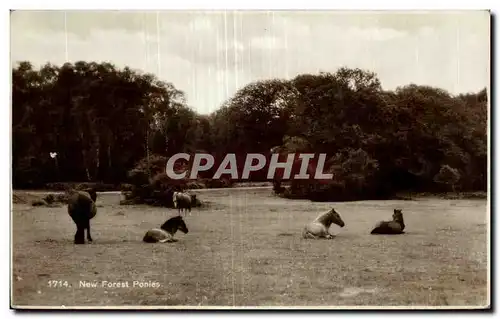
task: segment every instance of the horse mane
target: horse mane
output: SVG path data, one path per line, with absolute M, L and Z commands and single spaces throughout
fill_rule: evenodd
M 167 220 L 164 224 L 165 225 L 178 224 L 181 219 L 182 221 L 182 217 L 180 216 L 175 216 Z
M 315 220 L 317 222 L 319 222 L 326 226 L 330 226 L 331 225 L 333 221 L 331 217 L 333 216 L 334 212 L 334 210 L 332 209 L 328 211 L 320 214 Z
M 176 216 L 167 220 L 161 227 L 163 230 L 173 235 L 177 230 L 181 220 L 182 220 L 182 217 L 180 216 Z

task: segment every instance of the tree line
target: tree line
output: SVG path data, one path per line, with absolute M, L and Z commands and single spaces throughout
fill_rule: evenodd
M 207 152 L 219 156 L 232 152 L 245 155 L 250 152 L 266 153 L 310 152 L 328 154 L 324 172 L 334 173 L 332 181 L 293 181 L 286 196 L 303 198 L 366 198 L 387 196 L 401 190 L 426 191 L 485 191 L 487 183 L 487 91 L 454 95 L 439 88 L 412 84 L 384 91 L 376 74 L 367 70 L 342 68 L 333 73 L 301 74 L 292 79 L 272 79 L 253 82 L 243 87 L 211 114 L 202 116 L 190 108 L 183 92 L 170 83 L 161 81 L 153 75 L 127 68 L 120 69 L 110 63 L 83 62 L 67 63 L 61 66 L 46 64 L 37 69 L 27 61 L 16 64 L 12 71 L 12 159 L 14 188 L 36 188 L 58 182 L 94 182 L 114 184 L 128 183 L 131 173 L 146 158 L 160 158 L 162 163 L 176 152 Z M 250 175 L 253 180 L 265 181 L 267 171 Z M 275 182 L 281 190 L 279 178 Z

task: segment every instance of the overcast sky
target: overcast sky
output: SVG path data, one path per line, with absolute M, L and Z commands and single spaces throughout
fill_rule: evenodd
M 120 67 L 126 66 L 154 73 L 161 79 L 170 82 L 186 93 L 188 104 L 200 113 L 209 113 L 220 107 L 221 103 L 246 84 L 255 80 L 271 78 L 291 78 L 301 73 L 333 72 L 341 66 L 368 69 L 377 73 L 385 90 L 412 83 L 442 87 L 452 93 L 475 92 L 489 85 L 489 14 L 485 11 L 426 13 L 408 13 L 325 11 L 308 12 L 294 11 L 181 12 L 169 11 L 152 12 L 128 11 L 90 11 L 66 12 L 66 19 L 63 11 L 16 11 L 11 14 L 11 61 L 29 60 L 37 66 L 49 62 L 60 65 L 67 61 L 109 61 Z

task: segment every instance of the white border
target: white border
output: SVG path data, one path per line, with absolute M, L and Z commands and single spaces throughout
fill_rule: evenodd
M 239 1 L 220 1 L 184 0 L 167 3 L 164 1 L 138 0 L 125 0 L 104 2 L 97 0 L 88 0 L 77 3 L 76 1 L 46 1 L 25 0 L 23 1 L 2 1 L 2 29 L 0 33 L 4 41 L 5 48 L 2 52 L 4 61 L 9 63 L 2 64 L 4 69 L 2 73 L 4 81 L 11 73 L 10 68 L 9 9 L 36 9 L 40 10 L 53 9 L 78 9 L 97 10 L 102 9 L 127 10 L 202 9 L 212 10 L 217 9 L 295 9 L 318 10 L 322 9 L 349 10 L 447 10 L 467 9 L 490 9 L 497 14 L 498 1 L 488 0 L 460 1 L 447 2 L 432 0 L 402 1 L 365 1 L 355 0 L 332 2 L 321 0 L 312 0 L 304 1 L 290 0 L 284 1 L 254 0 L 243 3 Z M 0 136 L 3 149 L 9 149 L 9 155 L 0 157 L 5 168 L 2 180 L 2 203 L 4 208 L 1 215 L 4 227 L 10 224 L 10 194 L 11 182 L 10 173 L 11 169 L 10 118 L 10 83 L 5 83 L 2 87 L 3 106 L 0 110 L 6 114 L 0 117 L 5 123 L 0 126 Z M 10 229 L 2 231 L 4 242 L 9 242 L 9 247 L 5 244 L 1 246 L 9 262 L 3 264 L 1 285 L 2 289 L 2 299 L 5 304 L 1 311 L 6 313 L 8 317 L 14 314 L 9 308 L 10 302 Z M 498 83 L 494 87 L 490 87 L 489 94 L 493 90 L 497 93 Z M 364 312 L 359 314 L 350 314 L 356 316 L 362 316 L 369 313 Z M 66 312 L 64 316 L 68 317 L 74 314 Z M 177 316 L 181 314 L 170 313 L 169 316 Z M 400 316 L 408 316 L 408 314 L 393 314 Z M 495 44 L 499 34 L 495 33 Z M 426 316 L 439 314 L 424 313 Z M 499 256 L 497 249 L 493 254 Z M 281 314 L 289 317 L 291 313 Z M 209 316 L 218 316 L 219 312 Z M 497 302 L 497 295 L 492 295 Z M 489 197 L 497 195 L 490 193 Z M 234 317 L 240 313 L 233 313 Z M 470 313 L 466 315 L 480 315 Z M 299 312 L 297 315 L 306 315 Z M 384 313 L 380 315 L 388 315 Z
M 230 10 L 237 9 L 271 10 L 290 9 L 317 10 L 426 10 L 437 10 L 486 9 L 491 8 L 494 2 L 486 0 L 464 1 L 456 1 L 450 2 L 427 0 L 399 1 L 380 1 L 375 2 L 371 1 L 353 0 L 333 3 L 321 0 L 308 0 L 307 2 L 295 0 L 283 1 L 277 1 L 261 0 L 249 1 L 245 3 L 232 1 L 210 1 L 196 0 L 174 1 L 167 3 L 163 1 L 146 0 L 138 2 L 133 0 L 123 0 L 119 2 L 110 2 L 106 3 L 95 0 L 83 1 L 79 3 L 62 1 L 46 1 L 42 2 L 31 0 L 23 0 L 21 1 L 11 1 L 9 8 L 16 9 L 35 9 L 42 10 L 51 9 L 92 9 L 101 10 L 105 9 L 118 10 L 154 10 L 177 9 L 203 9 L 207 10 L 222 9 L 226 9 Z

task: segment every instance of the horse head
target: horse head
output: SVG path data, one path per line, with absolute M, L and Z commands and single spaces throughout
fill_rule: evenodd
M 402 225 L 403 229 L 405 227 L 404 220 L 403 216 L 402 211 L 401 209 L 394 209 L 393 216 L 392 214 L 393 221 L 397 222 Z
M 178 229 L 184 233 L 186 234 L 188 233 L 188 229 L 187 226 L 181 216 L 178 216 Z
M 177 216 L 170 219 L 164 223 L 160 228 L 168 232 L 172 231 L 171 230 L 170 227 L 174 227 L 173 228 L 181 231 L 186 234 L 188 233 L 188 229 L 186 224 L 181 216 Z
M 338 213 L 338 211 L 337 213 L 333 207 L 328 213 L 327 216 L 328 216 L 327 223 L 329 224 L 333 223 L 341 227 L 344 227 L 345 225 L 344 221 L 342 219 Z

